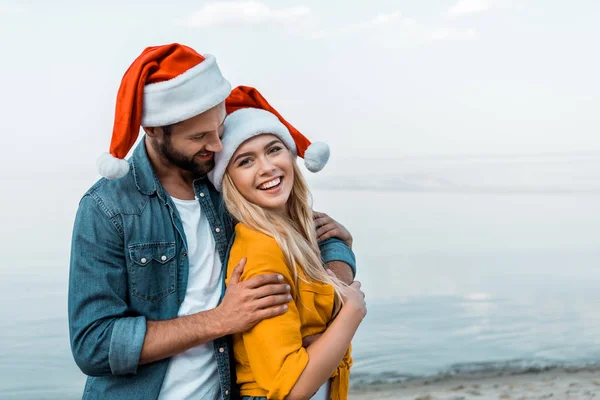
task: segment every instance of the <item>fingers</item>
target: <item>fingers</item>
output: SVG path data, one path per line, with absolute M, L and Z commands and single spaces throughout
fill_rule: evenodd
M 246 263 L 246 259 L 245 257 L 240 260 L 240 261 L 233 271 L 231 277 L 229 281 L 229 284 L 237 284 L 239 281 L 243 272 Z
M 327 223 L 329 224 L 322 225 L 319 227 L 317 229 L 316 233 L 317 237 L 319 237 L 328 232 L 332 230 L 334 230 L 338 228 L 338 227 L 336 224 L 332 223 Z
M 276 284 L 281 284 L 284 279 L 282 275 L 278 274 L 262 274 L 249 279 L 246 282 L 246 286 L 252 289 L 267 285 Z
M 317 228 L 328 223 L 332 222 L 333 220 L 328 214 L 315 211 L 313 211 L 313 215 L 314 223 Z
M 324 217 L 328 217 L 329 216 L 325 213 L 323 213 L 316 211 L 313 210 L 313 219 L 316 219 Z
M 363 299 L 365 298 L 365 294 L 361 289 L 362 285 L 360 281 L 353 281 L 351 285 L 349 286 L 352 288 L 356 291 L 362 295 Z
M 269 296 L 276 295 L 285 295 L 289 294 L 290 290 L 290 286 L 287 284 L 268 284 L 270 285 L 261 286 L 255 289 L 254 290 L 253 296 L 258 299 Z
M 325 215 L 315 219 L 314 220 L 315 227 L 319 228 L 320 227 L 327 224 L 334 223 L 334 220 L 328 216 L 326 215 Z
M 343 240 L 341 233 L 338 229 L 335 229 L 327 231 L 321 235 L 317 235 L 317 240 L 318 242 L 322 242 L 327 239 L 334 237 L 341 239 L 339 240 Z
M 287 294 L 283 295 L 274 295 L 262 298 L 258 300 L 254 303 L 257 309 L 266 309 L 280 306 L 285 305 L 291 301 L 292 299 L 291 295 Z
M 286 305 L 282 305 L 280 306 L 268 308 L 261 310 L 256 314 L 258 321 L 262 321 L 261 320 L 273 318 L 279 316 L 283 314 L 288 311 L 288 306 Z

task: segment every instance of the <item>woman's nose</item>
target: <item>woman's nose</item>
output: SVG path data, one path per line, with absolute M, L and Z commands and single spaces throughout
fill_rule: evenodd
M 266 158 L 261 158 L 259 162 L 260 163 L 260 167 L 259 171 L 261 175 L 267 175 L 271 173 L 275 170 L 275 166 Z

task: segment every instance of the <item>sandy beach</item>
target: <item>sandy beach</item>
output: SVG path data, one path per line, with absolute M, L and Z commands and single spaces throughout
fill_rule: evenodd
M 565 369 L 561 368 L 540 372 L 516 373 L 507 372 L 500 374 L 477 374 L 445 378 L 434 378 L 426 380 L 417 380 L 404 383 L 375 385 L 351 390 L 349 398 L 355 400 L 387 399 L 410 400 L 492 400 L 512 399 L 517 400 L 550 399 L 567 400 L 600 399 L 600 369 Z

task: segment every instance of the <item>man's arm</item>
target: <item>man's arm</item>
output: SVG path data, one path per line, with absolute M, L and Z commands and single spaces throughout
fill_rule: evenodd
M 354 274 L 353 270 L 350 265 L 344 262 L 340 261 L 331 261 L 326 264 L 327 269 L 331 270 L 338 279 L 347 284 L 351 284 L 354 280 Z
M 75 222 L 72 240 L 68 303 L 71 346 L 75 361 L 85 375 L 96 376 L 113 374 L 118 375 L 136 372 L 140 353 L 146 331 L 146 317 L 128 315 L 126 262 L 124 254 L 123 241 L 116 227 L 90 195 L 86 195 L 80 203 Z
M 228 289 L 221 305 L 213 310 L 167 321 L 148 321 L 144 315 L 131 315 L 127 301 L 128 297 L 127 272 L 123 240 L 115 224 L 100 208 L 96 201 L 88 195 L 83 198 L 79 207 L 73 232 L 69 286 L 69 325 L 72 351 L 76 363 L 84 373 L 91 376 L 135 374 L 139 365 L 162 359 L 222 336 L 246 329 L 262 318 L 268 318 L 285 312 L 288 288 L 277 275 L 264 276 L 259 280 L 245 282 L 234 290 Z
M 220 337 L 248 330 L 260 321 L 278 316 L 286 312 L 288 308 L 289 297 L 289 286 L 283 282 L 283 276 L 275 274 L 266 274 L 258 276 L 243 282 L 239 282 L 245 265 L 245 258 L 234 268 L 222 303 L 215 309 L 166 321 L 147 321 L 147 331 L 140 358 L 140 365 L 149 363 L 178 354 L 190 348 L 203 344 Z
M 317 230 L 317 237 L 323 261 L 330 270 L 335 274 L 338 279 L 347 284 L 352 284 L 356 275 L 356 261 L 355 256 L 351 248 L 353 239 L 349 231 L 342 225 L 324 213 L 314 212 L 315 226 Z

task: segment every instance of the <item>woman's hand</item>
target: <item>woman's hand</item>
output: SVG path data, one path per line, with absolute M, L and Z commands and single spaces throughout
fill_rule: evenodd
M 317 230 L 317 240 L 320 242 L 332 237 L 335 237 L 345 242 L 350 247 L 352 247 L 353 239 L 349 231 L 342 225 L 327 215 L 327 214 L 314 211 L 313 215 L 315 226 Z
M 359 281 L 355 281 L 348 286 L 342 288 L 342 297 L 344 301 L 340 314 L 344 312 L 349 312 L 357 316 L 362 320 L 366 315 L 367 311 L 364 292 L 361 289 L 361 284 Z

